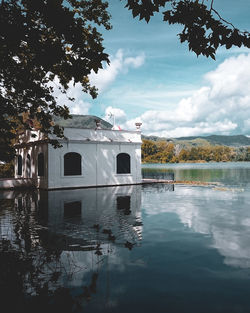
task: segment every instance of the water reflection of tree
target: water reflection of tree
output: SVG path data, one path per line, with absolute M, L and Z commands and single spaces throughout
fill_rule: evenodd
M 48 208 L 46 194 L 42 196 L 36 191 L 30 193 L 15 195 L 15 206 L 12 200 L 8 208 L 14 226 L 8 235 L 2 238 L 0 244 L 0 295 L 4 307 L 9 307 L 8 312 L 53 312 L 57 311 L 66 312 L 77 312 L 93 299 L 97 291 L 97 284 L 99 276 L 99 270 L 104 264 L 108 265 L 108 255 L 113 253 L 115 248 L 114 243 L 119 246 L 125 247 L 131 250 L 140 236 L 142 223 L 138 220 L 138 216 L 132 216 L 131 197 L 119 195 L 116 199 L 116 206 L 114 210 L 116 217 L 112 217 L 116 223 L 110 223 L 112 230 L 108 228 L 109 234 L 103 233 L 108 224 L 88 225 L 89 229 L 80 236 L 70 236 L 70 232 L 63 228 L 70 226 L 71 231 L 76 228 L 80 231 L 81 224 L 73 223 L 65 217 L 62 224 L 62 230 L 52 227 L 48 222 Z M 86 271 L 91 271 L 85 284 L 76 290 L 65 286 L 65 282 Z M 74 253 L 88 251 L 94 259 L 94 268 L 89 268 L 90 264 L 78 262 L 74 257 Z M 119 234 L 124 230 L 128 231 L 134 240 L 125 242 L 124 238 L 119 240 Z M 139 237 L 135 237 L 134 231 Z
M 174 184 L 162 183 L 149 184 L 151 183 L 147 184 L 144 184 L 142 187 L 144 193 L 164 193 L 170 191 L 174 191 Z
M 69 276 L 73 272 L 72 268 L 66 269 L 60 259 L 65 243 L 65 238 L 50 234 L 45 227 L 38 226 L 39 212 L 37 209 L 36 193 L 31 194 L 27 194 L 23 197 L 18 199 L 15 207 L 13 213 L 14 222 L 15 226 L 11 235 L 11 240 L 2 237 L 0 243 L 0 287 L 1 307 L 8 308 L 8 312 L 56 312 L 74 312 L 78 310 L 83 301 L 89 301 L 92 294 L 96 293 L 96 288 L 98 276 L 97 272 L 92 273 L 90 284 L 82 287 L 82 292 L 75 296 L 72 295 L 70 289 L 63 286 L 59 279 L 68 271 Z

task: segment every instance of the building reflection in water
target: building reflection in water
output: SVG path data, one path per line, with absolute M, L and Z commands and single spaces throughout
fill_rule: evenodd
M 118 245 L 127 240 L 139 243 L 141 239 L 142 230 L 141 215 L 141 186 L 124 186 L 122 187 L 116 187 L 69 190 L 42 192 L 39 194 L 38 205 L 40 210 L 47 208 L 47 223 L 48 229 L 52 232 L 58 233 L 68 236 L 71 241 L 75 239 L 86 242 L 93 243 L 97 240 L 101 240 L 104 242 L 110 241 L 111 236 Z
M 128 241 L 135 245 L 140 243 L 142 236 L 141 205 L 141 186 L 124 186 L 118 187 L 84 189 L 49 191 L 40 191 L 34 194 L 23 194 L 15 195 L 15 204 L 17 212 L 28 212 L 31 218 L 36 218 L 37 228 L 46 229 L 50 235 L 64 236 L 64 250 L 81 250 L 84 248 L 85 252 L 87 245 L 91 251 L 98 244 L 101 246 L 111 242 L 117 245 L 122 245 Z
M 23 290 L 26 290 L 26 295 L 37 296 L 44 287 L 52 294 L 60 287 L 72 289 L 81 288 L 81 301 L 89 301 L 91 294 L 96 294 L 96 285 L 100 273 L 115 266 L 124 266 L 124 252 L 129 259 L 129 250 L 135 249 L 140 244 L 142 237 L 141 200 L 141 186 L 132 186 L 50 191 L 36 191 L 32 193 L 12 193 L 12 202 L 14 206 L 12 210 L 6 211 L 5 217 L 1 216 L 0 228 L 2 237 L 9 246 L 10 252 L 14 249 L 19 252 L 20 260 L 33 260 L 23 278 Z M 14 282 L 9 281 L 6 285 L 6 294 L 8 290 L 7 284 L 12 291 Z M 107 284 L 102 283 L 100 288 L 106 288 Z M 101 298 L 97 299 L 101 304 Z

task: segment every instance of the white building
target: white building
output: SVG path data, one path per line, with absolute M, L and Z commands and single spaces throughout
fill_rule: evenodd
M 15 177 L 20 183 L 25 182 L 31 183 L 37 187 L 43 189 L 73 188 L 95 186 L 121 185 L 141 183 L 141 133 L 139 129 L 136 131 L 130 131 L 103 129 L 96 128 L 97 129 L 67 128 L 64 129 L 65 139 L 58 139 L 63 148 L 54 149 L 52 145 L 47 142 L 42 133 L 38 131 L 34 132 L 28 132 L 20 138 L 20 143 L 17 147 L 17 153 L 15 171 Z M 36 133 L 36 137 L 32 137 L 32 133 Z

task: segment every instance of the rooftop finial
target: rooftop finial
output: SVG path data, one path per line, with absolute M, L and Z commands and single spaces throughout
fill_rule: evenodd
M 100 119 L 95 119 L 96 127 L 96 129 L 101 129 L 101 123 Z
M 142 124 L 141 122 L 136 122 L 135 125 L 137 130 L 140 130 L 140 128 Z

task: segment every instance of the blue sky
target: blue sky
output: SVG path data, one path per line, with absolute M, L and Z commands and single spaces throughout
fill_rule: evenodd
M 161 136 L 172 137 L 196 135 L 223 134 L 241 134 L 250 135 L 250 50 L 246 48 L 219 49 L 215 61 L 202 56 L 198 57 L 193 53 L 189 51 L 186 45 L 179 42 L 177 35 L 181 28 L 177 26 L 170 26 L 161 20 L 163 16 L 159 14 L 151 19 L 149 23 L 132 18 L 131 12 L 124 8 L 125 1 L 109 0 L 110 6 L 109 10 L 112 16 L 111 22 L 114 28 L 110 31 L 103 31 L 105 51 L 110 55 L 110 66 L 106 66 L 96 75 L 92 73 L 89 80 L 99 88 L 99 97 L 94 100 L 81 92 L 80 86 L 70 88 L 69 94 L 77 100 L 73 103 L 67 103 L 72 113 L 79 114 L 93 114 L 111 121 L 108 116 L 112 112 L 115 116 L 115 122 L 124 129 L 135 129 L 134 121 L 142 121 L 142 133 Z M 223 17 L 231 22 L 238 28 L 244 30 L 250 30 L 250 0 L 214 0 L 214 7 L 220 12 Z M 59 101 L 64 101 L 63 96 L 59 96 Z

